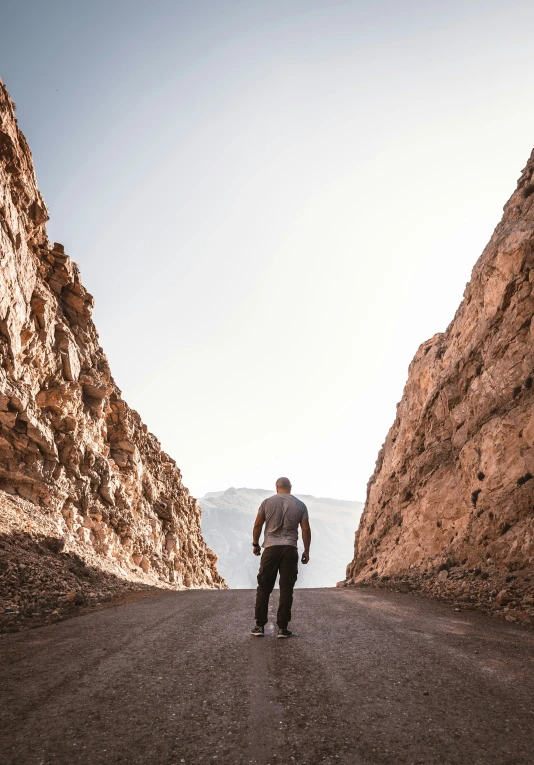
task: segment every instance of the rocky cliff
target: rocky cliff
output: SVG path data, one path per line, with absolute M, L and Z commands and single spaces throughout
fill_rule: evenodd
M 94 300 L 81 284 L 78 267 L 59 244 L 50 245 L 46 232 L 47 210 L 36 184 L 31 154 L 15 120 L 13 103 L 0 80 L 0 592 L 0 618 L 11 623 L 41 611 L 61 611 L 66 603 L 99 599 L 103 584 L 106 595 L 129 582 L 174 586 L 225 586 L 215 567 L 216 556 L 206 547 L 201 532 L 199 507 L 183 485 L 180 471 L 132 409 L 124 402 L 111 374 L 90 315 Z
M 354 561 L 348 566 L 346 583 L 398 581 L 433 594 L 452 598 L 458 605 L 480 605 L 491 610 L 505 610 L 508 619 L 527 621 L 534 616 L 534 327 L 532 323 L 534 304 L 534 157 L 533 153 L 490 241 L 475 266 L 463 300 L 449 328 L 421 345 L 410 366 L 408 379 L 394 423 L 379 454 L 373 476 L 369 481 L 366 505 L 356 537 Z

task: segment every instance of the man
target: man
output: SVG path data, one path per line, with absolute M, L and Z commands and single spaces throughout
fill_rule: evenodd
M 294 587 L 298 572 L 298 526 L 301 525 L 304 548 L 302 563 L 307 564 L 309 560 L 309 550 L 311 542 L 311 531 L 306 505 L 291 494 L 291 484 L 288 478 L 282 477 L 276 481 L 276 494 L 261 503 L 253 529 L 253 551 L 258 557 L 261 553 L 259 539 L 265 522 L 264 547 L 257 579 L 258 583 L 255 612 L 256 626 L 250 631 L 253 636 L 264 636 L 264 626 L 268 620 L 268 602 L 279 572 L 280 576 L 279 586 L 280 590 L 279 607 L 277 612 L 278 638 L 289 638 L 293 633 L 287 628 L 290 621 Z

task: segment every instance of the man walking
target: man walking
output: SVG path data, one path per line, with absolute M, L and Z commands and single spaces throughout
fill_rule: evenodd
M 307 564 L 309 560 L 309 550 L 311 542 L 311 531 L 306 505 L 291 494 L 291 484 L 288 478 L 282 477 L 276 481 L 276 494 L 263 501 L 259 508 L 253 530 L 253 551 L 256 556 L 261 554 L 259 539 L 265 523 L 264 547 L 257 579 L 258 583 L 255 612 L 256 626 L 250 631 L 253 636 L 264 636 L 264 626 L 268 620 L 268 602 L 279 572 L 280 575 L 279 585 L 280 589 L 279 607 L 277 614 L 278 638 L 289 638 L 293 633 L 287 628 L 290 621 L 294 587 L 298 573 L 298 526 L 301 525 L 304 548 L 302 563 Z

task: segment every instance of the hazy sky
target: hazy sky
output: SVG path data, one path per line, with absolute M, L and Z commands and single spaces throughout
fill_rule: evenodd
M 534 6 L 533 2 L 432 2 L 329 0 L 54 1 L 0 0 L 0 73 L 17 104 L 18 120 L 32 147 L 40 186 L 50 210 L 49 232 L 80 265 L 84 284 L 96 299 L 94 317 L 117 384 L 182 469 L 185 482 L 196 495 L 233 486 L 270 487 L 279 474 L 289 475 L 297 492 L 362 501 L 378 451 L 395 416 L 410 361 L 420 343 L 449 325 L 473 266 L 496 225 L 534 143 L 533 51 Z

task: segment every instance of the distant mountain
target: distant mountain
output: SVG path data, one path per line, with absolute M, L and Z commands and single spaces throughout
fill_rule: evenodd
M 260 559 L 252 554 L 252 529 L 258 508 L 262 501 L 275 492 L 269 490 L 240 488 L 232 488 L 225 491 L 211 492 L 198 500 L 202 510 L 202 529 L 205 540 L 218 556 L 217 569 L 231 588 L 255 588 Z M 352 558 L 354 551 L 354 537 L 363 507 L 361 502 L 321 498 L 300 494 L 294 494 L 308 506 L 312 535 L 310 563 L 305 566 L 300 563 L 297 587 L 332 587 L 338 581 L 345 578 L 346 561 Z

